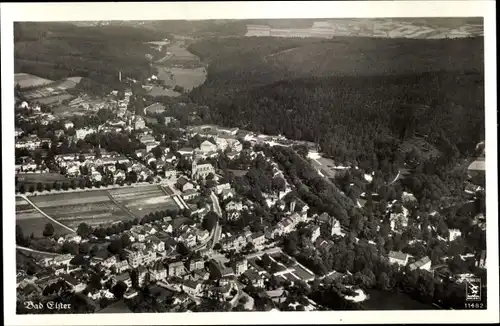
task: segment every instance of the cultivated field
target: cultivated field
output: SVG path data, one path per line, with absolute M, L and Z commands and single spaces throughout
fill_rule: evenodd
M 15 83 L 20 85 L 21 89 L 25 88 L 36 87 L 45 85 L 53 83 L 53 81 L 48 79 L 42 78 L 37 76 L 24 73 L 19 73 L 15 74 Z
M 109 192 L 116 201 L 126 207 L 135 215 L 141 217 L 152 212 L 169 209 L 176 209 L 178 208 L 174 201 L 161 190 L 158 185 L 152 185 L 150 186 L 135 187 L 111 189 Z
M 37 101 L 41 103 L 41 104 L 45 104 L 47 105 L 52 104 L 59 103 L 65 100 L 69 100 L 69 99 L 73 98 L 73 96 L 69 94 L 59 94 L 61 95 L 56 95 L 38 99 Z
M 54 226 L 55 234 L 63 235 L 69 233 L 68 230 L 52 222 L 35 209 L 27 202 L 21 198 L 16 198 L 16 225 L 19 225 L 22 229 L 25 236 L 29 236 L 33 233 L 37 237 L 43 236 L 43 231 L 46 224 L 50 223 Z
M 121 220 L 132 218 L 119 207 L 112 202 L 108 195 L 108 192 L 104 190 L 96 190 L 98 191 L 77 192 L 54 194 L 30 197 L 30 198 L 40 209 L 53 218 L 73 228 L 77 228 L 80 223 L 84 222 L 90 225 L 95 225 Z

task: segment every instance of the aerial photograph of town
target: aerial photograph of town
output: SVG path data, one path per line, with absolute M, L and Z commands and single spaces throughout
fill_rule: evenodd
M 452 18 L 187 20 L 14 22 L 15 170 L 16 314 L 48 314 L 389 310 L 454 310 L 487 308 L 485 168 L 485 85 L 483 18 Z

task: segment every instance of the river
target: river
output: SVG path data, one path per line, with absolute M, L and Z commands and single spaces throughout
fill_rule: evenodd
M 395 292 L 386 292 L 372 289 L 367 291 L 369 295 L 368 299 L 362 303 L 363 307 L 367 310 L 436 310 L 437 308 L 432 305 L 422 303 L 411 298 L 407 295 L 403 293 Z

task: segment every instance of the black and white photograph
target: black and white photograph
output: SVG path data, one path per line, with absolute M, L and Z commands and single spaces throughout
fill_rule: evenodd
M 2 92 L 4 275 L 6 311 L 12 325 L 155 323 L 272 323 L 391 322 L 498 321 L 498 209 L 496 121 L 495 5 L 488 1 L 439 1 L 423 15 L 425 1 L 394 1 L 398 6 L 376 1 L 353 3 L 348 15 L 341 15 L 351 4 L 255 2 L 229 3 L 135 3 L 55 4 L 20 4 L 2 7 Z M 355 13 L 362 3 L 375 9 Z M 458 15 L 461 4 L 470 9 Z M 43 7 L 48 17 L 38 17 Z

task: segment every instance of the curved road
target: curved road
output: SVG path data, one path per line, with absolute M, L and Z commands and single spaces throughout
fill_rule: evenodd
M 36 205 L 29 199 L 24 195 L 15 195 L 27 201 L 31 206 L 45 217 L 47 218 L 58 225 L 74 233 L 76 232 L 76 231 L 69 227 L 61 223 L 48 215 L 44 212 Z
M 398 170 L 398 173 L 393 181 L 388 184 L 391 185 L 393 184 L 400 178 L 401 172 L 402 171 Z

